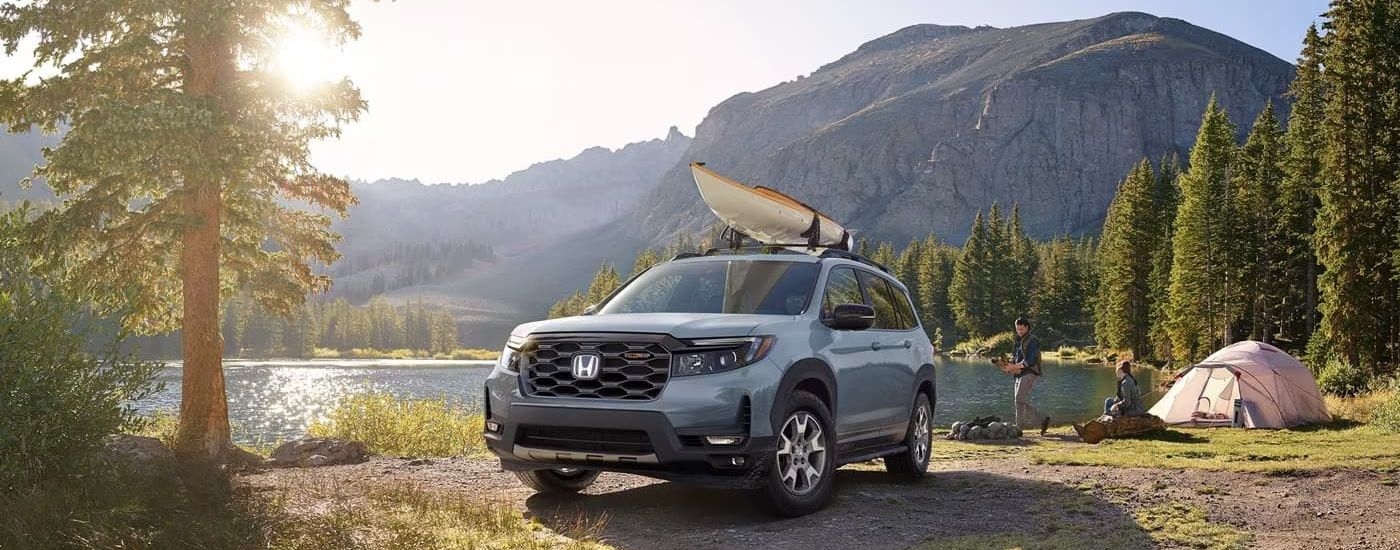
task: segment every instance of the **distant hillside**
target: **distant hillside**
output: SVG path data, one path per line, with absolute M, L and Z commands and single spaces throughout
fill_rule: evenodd
M 595 146 L 572 158 L 539 163 L 501 179 L 474 185 L 425 185 L 416 181 L 392 180 L 352 184 L 360 202 L 335 229 L 345 237 L 339 248 L 345 259 L 332 268 L 336 283 L 331 295 L 363 300 L 383 290 L 394 301 L 425 300 L 449 306 L 463 323 L 465 345 L 495 345 L 499 335 L 521 319 L 538 316 L 562 289 L 586 283 L 605 256 L 622 262 L 646 240 L 624 237 L 603 244 L 600 231 L 642 207 L 639 202 L 659 181 L 662 174 L 680 161 L 691 140 L 673 127 L 665 138 L 634 143 L 614 151 Z M 574 250 L 541 255 L 540 251 L 562 242 L 582 241 Z M 618 251 L 610 255 L 603 250 L 610 247 Z

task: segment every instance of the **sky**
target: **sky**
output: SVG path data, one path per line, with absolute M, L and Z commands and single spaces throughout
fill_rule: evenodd
M 710 108 L 736 93 L 760 90 L 805 74 L 850 52 L 864 42 L 916 23 L 1010 26 L 1096 17 L 1114 11 L 1137 11 L 1181 19 L 1234 37 L 1293 63 L 1305 28 L 1326 9 L 1326 0 L 1222 1 L 1217 0 L 1061 1 L 957 0 L 677 0 L 513 1 L 403 0 L 354 4 L 352 12 L 364 29 L 360 39 L 339 49 L 306 45 L 295 39 L 284 58 L 287 70 L 302 73 L 347 73 L 370 105 L 359 121 L 345 127 L 341 139 L 313 145 L 313 162 L 329 173 L 364 180 L 398 177 L 428 182 L 475 183 L 503 176 L 537 162 L 570 157 L 591 146 L 614 147 L 663 136 L 673 124 L 690 136 Z M 13 59 L 0 62 L 0 72 L 16 63 Z

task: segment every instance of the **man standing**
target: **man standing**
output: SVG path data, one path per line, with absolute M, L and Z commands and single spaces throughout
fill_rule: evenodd
M 1039 422 L 1042 436 L 1046 434 L 1050 421 L 1049 417 L 1040 413 L 1029 401 L 1030 394 L 1041 375 L 1041 359 L 1038 339 L 1030 334 L 1031 328 L 1029 320 L 1022 317 L 1015 320 L 1016 337 L 1013 349 L 1012 364 L 1019 366 L 1020 370 L 1015 376 L 1014 396 L 1015 400 L 1015 419 L 1018 426 L 1025 427 L 1029 421 L 1033 427 L 1035 422 Z

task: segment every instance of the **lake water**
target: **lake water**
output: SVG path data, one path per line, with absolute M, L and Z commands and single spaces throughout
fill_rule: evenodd
M 323 417 L 347 395 L 369 391 L 387 392 L 403 398 L 443 398 L 454 404 L 472 409 L 480 408 L 481 387 L 493 364 L 487 361 L 319 360 L 301 361 L 225 362 L 226 386 L 235 439 L 242 443 L 269 443 L 303 436 L 310 422 Z M 992 413 L 1008 420 L 1013 418 L 1012 379 L 983 359 L 940 358 L 937 367 L 938 400 L 934 420 L 941 425 Z M 1044 362 L 1044 375 L 1033 392 L 1033 402 L 1058 423 L 1091 418 L 1101 412 L 1103 398 L 1114 394 L 1116 380 L 1110 367 L 1047 358 Z M 164 369 L 158 378 L 167 386 L 162 392 L 136 404 L 143 413 L 179 410 L 181 368 L 176 365 Z M 1145 370 L 1135 374 L 1145 392 L 1155 388 L 1157 373 Z M 1149 407 L 1162 393 L 1156 391 L 1146 397 Z

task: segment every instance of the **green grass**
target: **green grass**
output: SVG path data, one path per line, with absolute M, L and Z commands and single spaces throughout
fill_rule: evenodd
M 1294 430 L 1246 430 L 1230 428 L 1171 430 L 1138 438 L 1106 440 L 1095 446 L 1076 442 L 1039 442 L 1026 452 L 1033 463 L 1042 464 L 1161 468 L 1195 468 L 1199 469 L 1281 473 L 1342 468 L 1387 471 L 1400 467 L 1400 435 L 1373 426 L 1357 425 L 1342 421 L 1326 426 Z
M 309 429 L 310 435 L 318 437 L 331 437 L 362 441 L 373 454 L 421 457 L 466 456 L 485 456 L 487 453 L 481 433 L 483 422 L 482 415 L 449 405 L 445 400 L 400 400 L 389 394 L 379 393 L 367 393 L 348 397 L 322 421 L 314 422 Z
M 0 494 L 0 548 L 65 548 L 88 549 L 133 548 L 168 549 L 207 548 L 246 550 L 464 549 L 591 550 L 608 548 L 590 540 L 601 526 L 580 522 L 568 529 L 568 539 L 524 518 L 512 507 L 406 486 L 381 487 L 358 491 L 345 487 L 286 487 L 253 489 L 236 486 L 220 471 L 184 471 L 183 490 L 135 482 L 121 476 L 95 473 L 80 479 L 63 480 L 11 494 Z
M 1204 511 L 1199 508 L 1179 503 L 1172 503 L 1153 507 L 1136 513 L 1137 522 L 1148 531 L 1154 540 L 1163 546 L 1195 548 L 1218 550 L 1230 550 L 1247 548 L 1251 536 L 1228 525 L 1210 522 L 1207 518 Z

